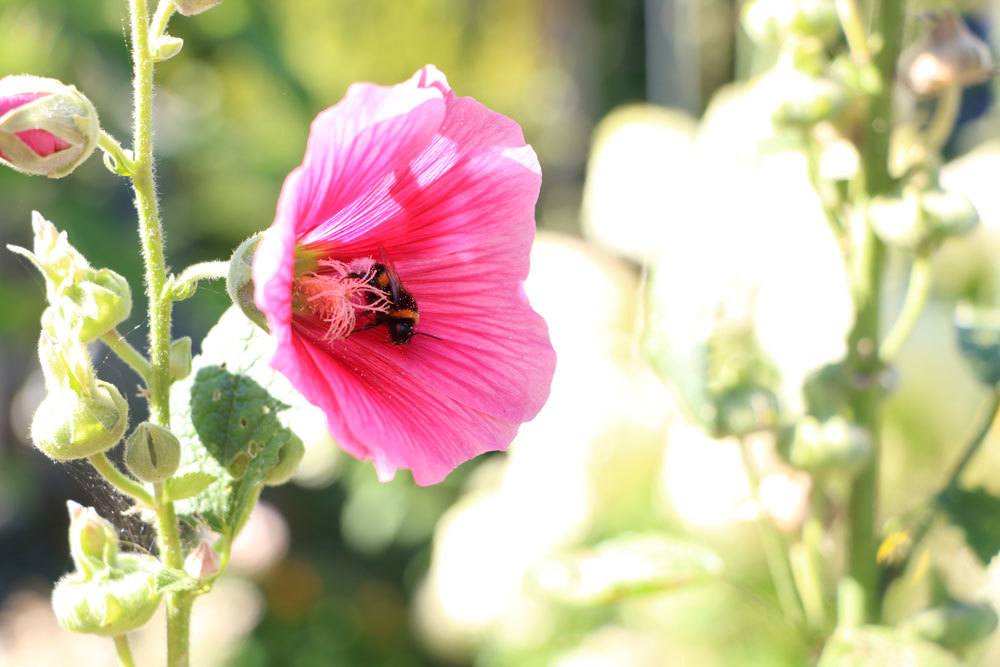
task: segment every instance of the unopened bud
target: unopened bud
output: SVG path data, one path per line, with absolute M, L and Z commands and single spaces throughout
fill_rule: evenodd
M 220 4 L 223 0 L 174 0 L 174 4 L 179 12 L 186 16 L 191 16 L 199 14 L 209 10 Z
M 890 246 L 917 252 L 929 252 L 946 239 L 968 233 L 979 223 L 978 213 L 968 198 L 960 194 L 937 190 L 923 191 L 909 187 L 900 194 L 876 197 L 869 205 L 869 216 L 874 230 L 881 240 Z
M 849 100 L 844 84 L 823 76 L 825 56 L 822 52 L 805 46 L 794 47 L 789 46 L 782 53 L 774 67 L 759 78 L 757 84 L 762 96 L 772 100 L 777 104 L 771 116 L 774 122 L 781 125 L 810 126 L 838 115 L 847 108 Z
M 85 507 L 73 501 L 67 501 L 67 507 L 70 515 L 69 538 L 71 554 L 78 572 L 90 574 L 98 570 L 105 569 L 113 565 L 118 555 L 119 543 L 116 529 L 111 523 L 99 515 L 93 507 Z
M 988 386 L 993 387 L 1000 385 L 1000 309 L 980 308 L 964 302 L 957 307 L 955 314 L 955 324 L 959 346 L 962 354 L 979 380 Z
M 65 576 L 57 582 L 52 595 L 52 604 L 57 620 L 62 627 L 73 632 L 110 636 L 118 636 L 136 629 L 147 623 L 159 605 L 162 596 L 155 587 L 155 574 L 159 563 L 151 556 L 135 554 L 119 554 L 112 568 L 91 575 L 75 572 Z
M 184 567 L 185 572 L 193 578 L 200 580 L 212 577 L 219 573 L 220 569 L 220 562 L 218 556 L 208 543 L 202 541 L 198 547 L 189 554 L 185 560 Z
M 179 466 L 181 449 L 178 439 L 166 428 L 144 421 L 136 427 L 126 440 L 124 462 L 129 471 L 140 480 L 148 482 L 161 482 L 173 476 Z
M 96 111 L 91 102 L 74 87 L 53 79 L 24 75 L 16 75 L 0 78 L 0 162 L 24 173 L 59 178 L 69 174 L 92 154 L 98 143 L 100 124 Z
M 858 426 L 850 423 L 842 417 L 836 416 L 822 422 L 808 415 L 800 421 L 796 428 L 788 459 L 794 466 L 812 471 L 854 470 L 870 458 L 872 447 L 871 440 L 867 432 Z
M 752 0 L 744 4 L 742 14 L 742 23 L 749 36 L 757 43 L 766 45 L 783 43 L 789 36 L 802 37 L 813 37 L 825 40 L 836 36 L 839 25 L 834 4 L 831 0 Z
M 178 54 L 183 49 L 184 40 L 180 38 L 169 35 L 161 35 L 152 46 L 153 56 L 154 60 L 158 62 L 169 60 Z
M 10 250 L 29 259 L 42 274 L 46 282 L 46 297 L 53 310 L 52 316 L 63 320 L 72 330 L 72 335 L 83 342 L 90 342 L 109 332 L 130 316 L 132 303 L 130 286 L 123 277 L 109 269 L 93 269 L 87 261 L 69 242 L 65 232 L 59 232 L 53 224 L 34 211 L 32 221 L 34 233 L 33 251 L 14 246 L 7 246 Z
M 900 71 L 907 86 L 918 95 L 928 95 L 937 94 L 951 87 L 964 87 L 987 81 L 993 76 L 993 59 L 988 45 L 968 29 L 961 17 L 955 12 L 947 10 L 928 14 L 926 18 L 929 28 L 928 34 L 904 53 L 901 58 Z
M 67 387 L 51 390 L 36 410 L 31 426 L 31 438 L 37 448 L 52 459 L 61 461 L 85 458 L 112 448 L 121 440 L 128 423 L 128 405 L 118 390 L 107 382 L 96 380 L 93 386 L 83 394 Z
M 268 330 L 266 319 L 257 308 L 254 297 L 254 286 L 252 278 L 252 265 L 254 253 L 262 235 L 258 233 L 243 241 L 234 252 L 230 261 L 226 285 L 228 294 L 233 302 L 239 307 L 246 317 L 266 331 Z
M 289 439 L 279 451 L 278 462 L 267 475 L 265 482 L 268 486 L 278 486 L 287 483 L 295 473 L 305 454 L 305 448 L 302 440 L 291 433 Z
M 192 367 L 192 339 L 189 337 L 183 337 L 173 341 L 170 348 L 169 361 L 170 374 L 174 381 L 179 381 L 184 379 L 190 374 Z

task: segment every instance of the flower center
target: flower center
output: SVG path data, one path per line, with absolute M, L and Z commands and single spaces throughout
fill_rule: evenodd
M 322 338 L 329 342 L 345 338 L 357 330 L 359 318 L 368 320 L 388 312 L 392 305 L 385 290 L 374 283 L 377 272 L 375 262 L 369 258 L 353 260 L 349 263 L 331 259 L 319 259 L 314 270 L 296 277 L 294 289 L 302 309 L 320 320 L 327 328 Z

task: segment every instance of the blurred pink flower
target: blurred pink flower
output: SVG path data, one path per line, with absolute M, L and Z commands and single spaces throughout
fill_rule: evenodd
M 542 176 L 537 159 L 516 123 L 468 97 L 455 97 L 442 73 L 428 65 L 405 83 L 389 87 L 355 83 L 341 102 L 319 115 L 313 124 L 303 164 L 289 175 L 282 190 L 274 223 L 264 236 L 254 258 L 255 299 L 277 342 L 272 364 L 309 400 L 324 410 L 332 435 L 355 457 L 372 459 L 381 478 L 390 479 L 398 468 L 409 468 L 418 484 L 434 484 L 463 462 L 483 452 L 505 449 L 523 422 L 533 418 L 547 398 L 556 360 L 544 320 L 531 309 L 523 290 L 535 228 L 534 209 Z
M 30 129 L 15 133 L 17 137 L 34 152 L 41 157 L 46 157 L 56 152 L 71 147 L 68 143 L 62 140 L 45 130 L 39 129 Z M 46 96 L 51 93 L 16 93 L 0 97 L 0 117 L 12 110 Z M 1 150 L 0 158 L 7 159 Z

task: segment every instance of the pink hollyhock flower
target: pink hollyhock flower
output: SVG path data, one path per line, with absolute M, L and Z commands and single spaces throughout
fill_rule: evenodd
M 547 398 L 556 360 L 544 320 L 532 310 L 522 289 L 535 230 L 534 209 L 542 176 L 537 159 L 516 123 L 470 98 L 454 96 L 443 74 L 428 65 L 405 83 L 389 87 L 355 83 L 341 102 L 321 114 L 313 123 L 304 161 L 285 181 L 274 222 L 258 246 L 253 263 L 255 299 L 277 343 L 272 363 L 309 400 L 325 411 L 331 432 L 343 448 L 358 458 L 372 459 L 381 479 L 390 479 L 398 468 L 410 468 L 418 485 L 437 483 L 459 464 L 483 452 L 505 449 L 522 423 L 533 418 Z
M 24 75 L 0 78 L 0 162 L 25 173 L 56 178 L 67 175 L 90 156 L 97 145 L 100 126 L 96 111 L 90 101 L 75 88 L 53 79 Z

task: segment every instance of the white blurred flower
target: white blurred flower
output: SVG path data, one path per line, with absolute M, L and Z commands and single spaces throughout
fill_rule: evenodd
M 534 306 L 547 320 L 559 360 L 548 402 L 536 418 L 522 427 L 505 461 L 477 477 L 475 488 L 449 510 L 437 526 L 430 570 L 417 599 L 417 623 L 422 634 L 437 652 L 460 656 L 488 635 L 497 642 L 524 646 L 543 639 L 549 631 L 547 606 L 527 591 L 526 574 L 557 551 L 581 540 L 602 512 L 613 513 L 617 504 L 628 502 L 621 496 L 649 486 L 655 481 L 669 406 L 667 391 L 645 366 L 628 356 L 624 342 L 634 338 L 638 280 L 632 271 L 578 241 L 554 235 L 542 235 L 535 249 L 527 289 Z
M 720 529 L 736 522 L 757 520 L 762 509 L 780 529 L 788 531 L 797 529 L 805 517 L 808 508 L 811 477 L 783 464 L 777 454 L 773 439 L 767 436 L 756 436 L 748 439 L 749 460 L 760 483 L 757 500 L 753 498 L 740 444 L 735 438 L 717 439 L 711 437 L 701 429 L 677 418 L 671 425 L 662 471 L 662 499 L 668 508 L 689 525 L 701 528 Z
M 604 118 L 595 131 L 588 167 L 582 213 L 584 230 L 588 237 L 603 246 L 639 261 L 647 259 L 662 247 L 674 214 L 685 209 L 687 173 L 697 121 L 683 112 L 650 105 L 631 105 L 617 109 Z

